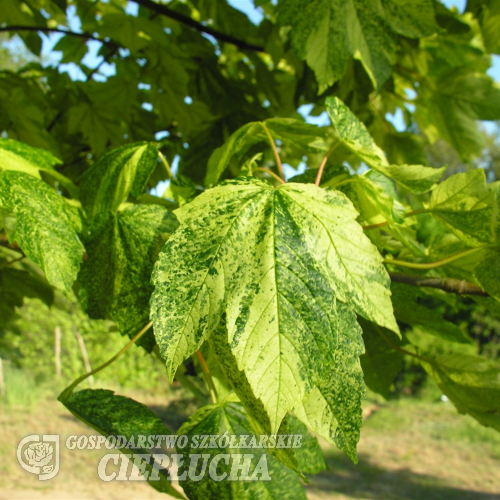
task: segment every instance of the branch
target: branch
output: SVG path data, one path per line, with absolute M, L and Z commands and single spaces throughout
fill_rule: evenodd
M 0 27 L 0 32 L 19 31 L 33 31 L 52 32 L 65 34 L 65 35 L 83 38 L 91 40 L 94 40 L 107 45 L 117 45 L 111 41 L 107 41 L 88 33 L 80 33 L 58 28 L 52 28 L 40 26 L 11 25 L 11 26 Z
M 265 52 L 264 47 L 252 44 L 223 33 L 202 24 L 189 17 L 170 9 L 165 5 L 157 3 L 151 0 L 131 0 L 135 3 L 188 26 L 192 27 L 198 31 L 212 36 L 218 40 L 233 44 L 241 49 L 260 52 Z
M 391 281 L 395 283 L 401 283 L 417 287 L 427 287 L 439 289 L 449 293 L 454 293 L 462 296 L 465 295 L 472 295 L 476 296 L 489 297 L 489 293 L 482 289 L 478 285 L 461 280 L 450 278 L 431 278 L 408 274 L 390 273 L 389 274 Z

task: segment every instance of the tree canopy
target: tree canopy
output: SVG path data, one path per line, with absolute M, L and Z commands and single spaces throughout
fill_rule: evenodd
M 499 183 L 488 180 L 482 168 L 459 169 L 450 175 L 427 154 L 432 144 L 445 142 L 465 165 L 473 166 L 486 145 L 479 120 L 500 120 L 500 86 L 486 73 L 500 47 L 500 11 L 496 0 L 469 0 L 463 15 L 437 0 L 253 0 L 261 18 L 257 23 L 225 0 L 183 0 L 161 3 L 150 0 L 0 0 L 0 31 L 21 39 L 30 53 L 24 65 L 12 64 L 0 70 L 0 264 L 1 324 L 6 325 L 27 295 L 52 303 L 54 290 L 76 296 L 90 318 L 113 320 L 122 334 L 164 360 L 169 379 L 183 382 L 184 363 L 193 356 L 212 403 L 201 407 L 178 431 L 185 434 L 303 434 L 308 449 L 269 452 L 269 469 L 276 478 L 271 483 L 189 482 L 183 485 L 188 498 L 305 498 L 299 479 L 325 465 L 310 431 L 339 446 L 354 462 L 362 424 L 361 404 L 367 388 L 386 396 L 406 355 L 418 361 L 458 409 L 500 432 L 500 373 L 497 361 L 480 356 L 468 333 L 442 316 L 442 306 L 453 308 L 467 296 L 493 315 L 500 315 Z M 169 433 L 145 405 L 103 390 L 74 391 L 80 377 L 59 396 L 70 411 L 106 435 L 125 432 L 129 435 Z M 164 476 L 152 487 L 181 499 Z M 49 58 L 41 50 L 57 37 Z

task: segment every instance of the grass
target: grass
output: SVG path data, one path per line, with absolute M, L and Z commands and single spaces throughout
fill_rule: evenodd
M 481 426 L 470 417 L 458 415 L 454 407 L 433 395 L 432 398 L 412 400 L 408 399 L 388 402 L 372 397 L 365 406 L 365 421 L 359 446 L 359 465 L 352 464 L 343 453 L 321 441 L 329 469 L 311 479 L 311 485 L 306 487 L 308 500 L 336 499 L 425 500 L 500 500 L 500 434 Z M 0 499 L 112 499 L 133 498 L 138 500 L 169 498 L 159 494 L 143 483 L 121 482 L 101 482 L 97 475 L 97 464 L 106 450 L 71 450 L 61 447 L 61 470 L 54 479 L 44 482 L 22 470 L 15 458 L 15 449 L 21 438 L 29 434 L 60 433 L 63 444 L 68 435 L 96 434 L 72 416 L 55 400 L 59 387 L 33 385 L 33 381 L 21 373 L 10 373 L 6 383 L 10 393 L 0 401 L 0 422 L 3 437 L 0 441 Z M 129 390 L 116 391 L 148 404 L 172 429 L 176 429 L 194 408 L 191 400 L 185 399 L 178 401 L 179 391 L 166 387 L 164 396 Z

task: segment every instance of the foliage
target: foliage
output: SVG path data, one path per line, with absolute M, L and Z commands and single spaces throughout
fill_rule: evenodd
M 465 163 L 472 163 L 485 144 L 476 120 L 500 120 L 500 88 L 486 73 L 498 44 L 498 13 L 493 1 L 469 1 L 464 16 L 436 1 L 323 0 L 314 2 L 256 0 L 263 17 L 258 25 L 224 1 L 189 0 L 162 4 L 149 0 L 94 2 L 83 0 L 34 2 L 1 1 L 1 30 L 20 36 L 33 55 L 40 55 L 41 33 L 55 31 L 62 35 L 53 50 L 85 75 L 73 80 L 57 68 L 35 62 L 0 73 L 0 200 L 1 229 L 0 284 L 2 319 L 7 326 L 26 297 L 37 297 L 52 305 L 54 293 L 75 294 L 89 318 L 113 320 L 121 334 L 133 339 L 117 356 L 136 343 L 165 361 L 167 377 L 191 388 L 202 404 L 181 428 L 182 433 L 251 435 L 302 434 L 304 449 L 263 453 L 273 477 L 271 482 L 186 481 L 183 492 L 190 498 L 305 498 L 299 481 L 325 464 L 312 432 L 337 445 L 356 463 L 366 386 L 387 397 L 406 356 L 420 364 L 459 410 L 500 431 L 500 382 L 498 362 L 480 355 L 468 332 L 440 314 L 467 295 L 498 317 L 500 296 L 499 187 L 478 167 L 444 177 L 445 165 L 430 166 L 424 144 L 445 141 Z M 86 375 L 69 386 L 58 398 L 72 413 L 106 435 L 119 432 L 130 435 L 163 433 L 161 422 L 142 404 L 103 390 L 73 391 Z M 313 116 L 326 111 L 332 125 L 318 127 L 307 122 L 298 109 L 310 104 Z M 91 69 L 84 60 L 92 40 L 99 43 L 101 61 Z M 407 130 L 398 133 L 387 115 L 402 111 Z M 182 495 L 164 478 L 151 486 L 176 497 Z M 184 374 L 194 367 L 204 377 L 205 387 L 194 383 Z M 112 66 L 112 74 L 103 74 L 104 62 Z M 68 29 L 79 23 L 81 32 Z

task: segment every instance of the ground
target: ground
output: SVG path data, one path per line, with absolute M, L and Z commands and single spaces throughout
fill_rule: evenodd
M 343 454 L 326 443 L 321 441 L 327 460 L 329 470 L 311 478 L 311 485 L 306 487 L 308 500 L 332 499 L 429 500 L 500 500 L 500 434 L 482 427 L 469 417 L 458 415 L 451 404 L 435 398 L 385 402 L 378 400 L 368 400 L 365 409 L 365 423 L 359 448 L 359 465 L 353 465 Z M 96 434 L 70 414 L 49 395 L 42 398 L 11 402 L 0 406 L 0 425 L 2 429 L 0 444 L 0 500 L 35 499 L 87 499 L 108 500 L 130 498 L 134 500 L 168 498 L 152 490 L 146 483 L 118 482 L 102 482 L 96 474 L 99 458 L 107 451 L 61 449 L 61 467 L 57 476 L 50 481 L 42 482 L 19 466 L 15 457 L 16 444 L 26 435 L 45 433 L 61 434 L 62 443 L 68 435 Z M 182 422 L 182 416 L 172 419 L 173 414 L 189 408 L 189 401 L 169 405 L 160 396 L 127 391 L 122 392 L 148 404 L 173 428 Z

